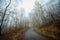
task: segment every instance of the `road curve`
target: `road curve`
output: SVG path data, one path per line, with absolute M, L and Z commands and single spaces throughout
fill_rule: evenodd
M 31 28 L 27 30 L 25 34 L 25 40 L 48 40 L 48 39 L 40 35 L 33 30 L 33 28 Z

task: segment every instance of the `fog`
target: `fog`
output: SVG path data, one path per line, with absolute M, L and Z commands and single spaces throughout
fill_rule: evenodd
M 8 8 L 7 7 L 6 14 L 4 18 L 4 20 L 6 19 L 6 21 L 3 22 L 3 25 L 6 25 L 7 22 L 7 27 L 10 27 L 10 26 L 16 26 L 16 25 L 20 25 L 21 24 L 21 25 L 25 25 L 25 24 L 29 26 L 32 26 L 33 27 L 34 24 L 33 23 L 37 23 L 38 24 L 38 22 L 40 22 L 40 24 L 39 25 L 44 23 L 42 23 L 43 20 L 42 20 L 42 18 L 45 19 L 43 17 L 50 19 L 50 16 L 49 15 L 50 13 L 54 14 L 53 16 L 55 17 L 55 18 L 60 20 L 59 18 L 60 18 L 60 14 L 59 14 L 60 13 L 60 6 L 59 5 L 60 5 L 60 0 L 11 0 L 11 2 Z M 4 14 L 4 11 L 5 11 L 6 7 L 9 4 L 10 0 L 0 0 L 0 14 L 1 16 L 0 16 L 0 20 L 2 20 L 2 16 Z M 37 19 L 38 20 L 37 22 L 36 21 L 33 21 Z M 58 15 L 59 17 L 56 17 L 56 15 Z M 2 29 L 5 27 L 3 26 Z M 37 16 L 34 16 L 34 15 L 37 15 Z M 0 24 L 1 24 L 1 21 L 0 21 Z M 39 11 L 40 9 L 41 11 Z M 49 13 L 49 12 L 51 12 Z M 36 14 L 36 13 L 38 13 Z M 55 14 L 57 14 L 55 15 Z M 41 10 L 42 9 L 42 10 Z M 6 18 L 7 18 L 7 19 Z M 5 24 L 4 24 L 5 23 Z

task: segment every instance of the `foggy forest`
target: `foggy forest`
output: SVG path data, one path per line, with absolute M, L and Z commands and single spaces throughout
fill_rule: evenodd
M 60 0 L 0 0 L 0 40 L 60 40 Z

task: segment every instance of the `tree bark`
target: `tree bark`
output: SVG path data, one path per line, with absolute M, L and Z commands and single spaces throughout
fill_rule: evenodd
M 11 2 L 11 0 L 10 1 L 8 5 L 7 5 L 2 18 L 0 28 L 0 36 L 1 34 L 1 28 L 3 24 L 4 19 L 6 14 L 7 9 L 9 6 Z

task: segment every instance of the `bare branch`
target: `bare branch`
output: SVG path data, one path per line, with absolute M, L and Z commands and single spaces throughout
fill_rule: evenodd
M 4 19 L 6 14 L 7 9 L 9 6 L 11 2 L 11 0 L 10 1 L 8 5 L 7 5 L 2 18 L 0 28 L 0 36 L 1 34 L 1 28 L 3 24 Z

